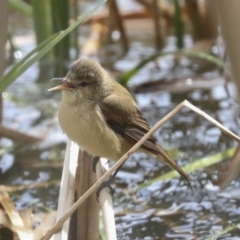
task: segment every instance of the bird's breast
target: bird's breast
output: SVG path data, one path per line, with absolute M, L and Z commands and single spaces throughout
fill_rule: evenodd
M 124 153 L 122 153 L 122 145 L 123 139 L 118 135 L 109 127 L 105 121 L 104 116 L 102 115 L 100 107 L 97 105 L 83 104 L 75 106 L 64 102 L 62 102 L 60 106 L 59 115 L 59 122 L 62 129 L 72 141 L 76 142 L 79 146 L 79 147 L 96 156 L 105 157 L 111 160 L 118 160 Z

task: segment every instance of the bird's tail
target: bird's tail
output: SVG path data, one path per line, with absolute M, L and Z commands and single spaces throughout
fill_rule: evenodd
M 158 149 L 160 153 L 156 155 L 155 155 L 157 159 L 164 162 L 171 168 L 175 170 L 186 180 L 190 183 L 190 180 L 186 174 L 182 169 L 181 167 L 177 165 L 177 163 L 173 160 L 171 158 L 161 147 L 161 146 L 157 144 L 156 146 Z

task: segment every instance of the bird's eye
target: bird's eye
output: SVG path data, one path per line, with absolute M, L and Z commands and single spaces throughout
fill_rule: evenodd
M 83 87 L 87 86 L 87 83 L 85 82 L 80 82 L 82 83 L 78 84 L 79 86 Z

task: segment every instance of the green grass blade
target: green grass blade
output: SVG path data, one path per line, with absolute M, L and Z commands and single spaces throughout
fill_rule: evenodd
M 81 18 L 71 25 L 65 30 L 59 33 L 57 37 L 55 37 L 38 51 L 35 50 L 37 49 L 32 50 L 36 52 L 37 53 L 22 63 L 18 63 L 18 67 L 14 69 L 14 73 L 13 70 L 11 76 L 10 73 L 6 79 L 6 76 L 0 79 L 0 92 L 4 91 L 11 83 L 27 69 L 33 64 L 43 57 L 46 53 L 47 53 L 58 43 L 66 36 L 71 32 L 80 24 L 91 14 L 99 7 L 104 3 L 107 1 L 105 0 L 104 0 L 100 3 L 90 11 L 82 16 Z
M 19 12 L 28 17 L 32 17 L 33 13 L 32 15 L 32 7 L 28 4 L 22 0 L 9 0 L 9 4 L 10 8 L 14 10 Z
M 2 91 L 16 79 L 23 71 L 21 71 L 25 68 L 21 68 L 30 60 L 32 56 L 36 54 L 36 52 L 41 51 L 43 48 L 45 46 L 55 38 L 58 34 L 58 33 L 53 35 L 44 41 L 40 44 L 34 49 L 30 52 L 22 59 L 11 68 L 0 80 L 0 91 Z
M 206 240 L 217 240 L 217 238 L 229 232 L 238 228 L 239 230 L 239 227 L 240 223 L 236 223 L 238 224 L 235 224 L 231 226 L 229 226 L 223 230 L 219 233 L 213 235 L 207 238 Z
M 201 159 L 196 160 L 193 162 L 183 167 L 182 168 L 186 174 L 197 170 L 205 168 L 220 162 L 224 160 L 232 157 L 235 151 L 235 148 L 231 148 L 225 151 L 226 152 L 216 154 L 211 156 L 205 157 Z M 139 185 L 138 188 L 139 189 L 145 188 L 146 187 L 156 182 L 174 178 L 179 177 L 179 174 L 175 171 L 174 170 L 155 178 L 150 180 L 145 183 Z
M 180 49 L 184 47 L 184 43 L 183 39 L 184 35 L 184 30 L 181 16 L 182 14 L 182 12 L 180 8 L 179 1 L 180 0 L 174 0 L 174 4 L 175 12 L 174 17 L 175 29 L 175 33 L 177 41 L 177 47 Z
M 162 57 L 168 55 L 184 55 L 196 57 L 213 63 L 224 68 L 224 69 L 228 70 L 228 66 L 220 59 L 209 54 L 201 52 L 193 51 L 186 51 L 182 50 L 184 51 L 171 51 L 161 52 L 153 55 L 146 59 L 142 61 L 135 67 L 131 70 L 129 71 L 119 78 L 119 83 L 123 85 L 126 85 L 130 78 L 132 77 L 149 62 L 153 61 L 154 60 L 159 57 Z

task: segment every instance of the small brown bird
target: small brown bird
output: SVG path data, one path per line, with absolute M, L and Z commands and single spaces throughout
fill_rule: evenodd
M 64 84 L 52 88 L 48 91 L 58 90 L 62 90 L 62 99 L 59 111 L 59 122 L 62 129 L 72 141 L 76 142 L 80 148 L 95 156 L 105 157 L 106 159 L 117 161 L 137 142 L 150 130 L 148 123 L 138 108 L 133 98 L 127 90 L 111 78 L 107 72 L 96 62 L 87 58 L 81 58 L 72 64 L 65 78 L 54 78 Z M 143 152 L 159 160 L 164 162 L 171 168 L 175 170 L 184 178 L 189 181 L 188 177 L 184 172 L 169 156 L 161 147 L 157 142 L 155 137 L 151 136 L 141 147 L 139 151 Z

